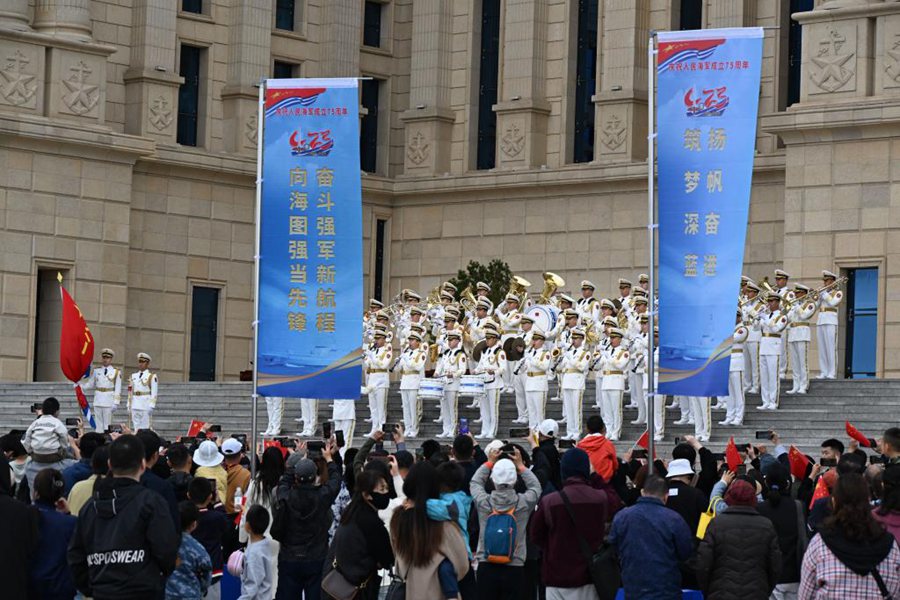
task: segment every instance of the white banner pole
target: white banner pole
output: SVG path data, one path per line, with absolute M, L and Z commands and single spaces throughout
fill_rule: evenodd
M 256 477 L 258 422 L 257 414 L 258 408 L 258 350 L 259 340 L 258 330 L 259 326 L 260 258 L 261 207 L 262 197 L 263 167 L 264 109 L 266 83 L 263 79 L 259 86 L 258 116 L 257 129 L 257 163 L 255 221 L 254 283 L 254 319 L 252 323 L 253 335 L 252 378 L 253 382 L 252 393 L 251 432 L 251 441 L 249 450 L 252 454 L 251 465 L 251 476 Z
M 656 232 L 654 195 L 655 191 L 655 119 L 656 33 L 651 30 L 648 42 L 648 122 L 647 151 L 648 221 L 648 248 L 649 254 L 648 267 L 648 302 L 649 322 L 646 366 L 648 381 L 646 402 L 647 406 L 648 458 L 648 474 L 654 474 L 655 443 L 655 406 L 656 402 L 655 353 L 654 331 L 657 324 L 655 298 L 655 238 Z

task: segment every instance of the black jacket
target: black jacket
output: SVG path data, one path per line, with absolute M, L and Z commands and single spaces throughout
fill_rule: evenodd
M 534 448 L 532 452 L 533 472 L 541 483 L 544 494 L 562 489 L 561 468 L 561 460 L 559 452 L 555 445 L 555 440 L 551 439 L 547 439 L 540 442 L 538 446 Z
M 697 578 L 706 600 L 767 600 L 777 583 L 782 560 L 776 533 L 771 521 L 757 512 L 755 507 L 733 506 L 726 509 L 712 520 L 698 549 L 696 560 Z
M 666 506 L 678 512 L 686 522 L 692 533 L 696 533 L 699 524 L 700 514 L 706 511 L 709 505 L 708 496 L 698 489 L 681 481 L 668 480 L 669 493 Z
M 103 600 L 114 599 L 139 600 L 162 597 L 167 576 L 174 570 L 180 541 L 173 528 L 167 504 L 160 495 L 143 487 L 136 481 L 126 478 L 105 478 L 98 482 L 94 495 L 79 513 L 78 523 L 68 550 L 68 560 L 78 589 L 85 595 Z
M 176 497 L 172 486 L 164 479 L 160 477 L 155 473 L 148 470 L 142 475 L 140 482 L 142 486 L 160 495 L 167 505 L 167 509 L 171 517 L 172 528 L 179 537 L 181 532 L 180 521 L 180 514 L 178 509 Z
M 762 502 L 757 507 L 758 512 L 773 522 L 782 556 L 782 567 L 777 583 L 796 583 L 800 581 L 803 553 L 808 543 L 808 538 L 805 523 L 802 517 L 803 511 L 798 501 L 794 500 L 789 495 L 781 498 L 779 504 L 775 506 L 768 502 Z
M 376 510 L 365 502 L 354 510 L 349 521 L 340 525 L 336 531 L 325 562 L 324 575 L 331 571 L 335 563 L 343 576 L 352 584 L 359 585 L 371 579 L 379 568 L 390 569 L 394 563 L 394 556 L 389 535 Z M 367 585 L 363 598 L 377 598 L 379 585 Z M 352 503 L 346 510 L 352 510 Z
M 193 479 L 193 475 L 179 471 L 174 471 L 170 477 L 166 480 L 172 489 L 175 497 L 176 502 L 181 502 L 187 500 L 188 489 Z
M 292 474 L 283 476 L 278 489 L 278 497 L 273 512 L 272 537 L 281 543 L 279 557 L 288 560 L 303 561 L 324 559 L 328 550 L 328 532 L 334 520 L 332 505 L 340 490 L 341 474 L 336 462 L 328 462 L 328 481 L 321 486 L 294 483 Z
M 8 481 L 9 468 L 0 454 L 0 469 L 5 469 L 6 473 L 0 474 L 0 579 L 3 583 L 1 595 L 5 598 L 27 598 L 29 567 L 38 545 L 38 512 L 27 505 L 12 498 L 9 494 L 10 488 Z

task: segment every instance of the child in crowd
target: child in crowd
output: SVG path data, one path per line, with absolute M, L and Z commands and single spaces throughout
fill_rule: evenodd
M 274 593 L 274 567 L 272 559 L 271 541 L 265 535 L 270 519 L 268 512 L 262 505 L 254 504 L 247 510 L 244 527 L 249 536 L 249 543 L 245 551 L 243 569 L 241 576 L 241 594 L 238 600 L 272 600 Z
M 220 584 L 224 565 L 223 539 L 229 528 L 229 523 L 222 504 L 216 495 L 215 481 L 202 477 L 195 477 L 189 486 L 188 495 L 189 501 L 195 505 L 199 513 L 197 526 L 191 534 L 202 545 L 210 556 L 212 569 L 211 582 L 205 600 L 220 600 L 221 596 Z
M 179 504 L 180 525 L 182 531 L 176 570 L 172 573 L 166 583 L 165 594 L 166 600 L 202 600 L 206 594 L 211 582 L 212 567 L 210 557 L 205 548 L 191 534 L 197 529 L 200 512 L 196 505 L 189 501 L 184 501 Z
M 26 468 L 26 473 L 29 489 L 34 490 L 34 478 L 39 471 L 46 468 L 54 468 L 62 472 L 67 467 L 74 462 L 71 457 L 72 447 L 67 428 L 59 418 L 60 404 L 56 398 L 50 397 L 43 401 L 40 415 L 29 426 L 22 441 L 23 446 L 32 459 Z
M 465 472 L 459 464 L 454 462 L 445 462 L 437 468 L 441 486 L 441 494 L 439 499 L 429 499 L 426 506 L 428 517 L 436 521 L 453 521 L 459 526 L 469 555 L 469 560 L 473 558 L 469 545 L 468 523 L 472 502 L 472 498 L 462 488 L 465 477 Z M 444 598 L 448 600 L 458 598 L 460 594 L 460 588 L 456 572 L 451 562 L 445 558 L 438 567 L 438 574 Z M 468 579 L 463 579 L 464 584 Z

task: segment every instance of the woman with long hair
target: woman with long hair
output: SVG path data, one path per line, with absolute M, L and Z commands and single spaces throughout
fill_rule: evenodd
M 71 600 L 77 591 L 67 561 L 67 550 L 78 519 L 71 515 L 63 495 L 65 483 L 62 474 L 56 469 L 49 468 L 39 471 L 35 477 L 33 494 L 34 506 L 40 514 L 39 527 L 39 544 L 31 562 L 30 577 L 30 597 L 46 600 Z
M 377 512 L 387 507 L 390 501 L 389 487 L 385 477 L 379 472 L 372 470 L 364 470 L 355 476 L 354 491 L 350 502 L 342 516 L 340 525 L 336 531 L 325 562 L 326 573 L 323 579 L 323 589 L 327 591 L 331 577 L 342 578 L 360 590 L 356 597 L 360 600 L 374 600 L 378 598 L 380 580 L 376 577 L 378 569 L 390 569 L 394 563 L 394 556 L 388 532 Z
M 890 464 L 885 468 L 881 478 L 883 495 L 881 505 L 873 511 L 874 518 L 884 526 L 886 530 L 893 535 L 898 544 L 900 544 L 900 464 Z
M 390 526 L 392 543 L 397 561 L 397 570 L 400 577 L 405 580 L 407 597 L 414 598 L 447 598 L 458 597 L 458 583 L 468 572 L 469 564 L 466 546 L 459 527 L 453 522 L 439 522 L 428 519 L 426 503 L 430 499 L 437 499 L 440 495 L 440 483 L 437 471 L 433 465 L 427 462 L 420 462 L 410 469 L 402 487 L 407 501 L 393 513 Z
M 248 507 L 257 503 L 265 508 L 269 513 L 270 519 L 266 534 L 268 534 L 273 520 L 272 510 L 274 505 L 278 485 L 285 470 L 285 460 L 281 450 L 276 447 L 268 447 L 263 453 L 262 458 L 258 464 L 256 475 L 251 481 L 246 492 L 247 500 L 245 504 Z M 246 511 L 243 512 L 239 529 L 240 543 L 247 543 L 248 535 L 244 528 L 244 524 Z M 278 542 L 274 543 L 276 557 L 278 549 Z
M 791 498 L 791 475 L 788 469 L 780 463 L 775 463 L 769 466 L 764 477 L 767 491 L 764 501 L 759 503 L 757 507 L 758 512 L 770 520 L 775 529 L 781 554 L 781 569 L 775 588 L 772 593 L 773 600 L 795 600 L 799 588 L 800 572 L 803 555 L 808 544 L 808 539 L 802 503 Z
M 817 600 L 855 598 L 900 598 L 900 548 L 895 540 L 873 517 L 869 499 L 869 489 L 862 475 L 855 473 L 846 473 L 837 478 L 831 498 L 833 510 L 811 542 L 804 557 L 798 598 L 805 600 Z

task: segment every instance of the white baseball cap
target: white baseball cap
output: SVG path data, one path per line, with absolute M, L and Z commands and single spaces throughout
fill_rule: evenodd
M 485 454 L 489 454 L 493 451 L 500 450 L 504 445 L 503 441 L 495 439 L 488 444 L 485 449 Z
M 212 467 L 221 464 L 224 456 L 220 453 L 217 444 L 211 440 L 207 440 L 202 442 L 193 455 L 193 462 L 200 466 L 207 467 Z
M 228 456 L 238 454 L 243 451 L 243 444 L 238 440 L 233 438 L 229 438 L 223 442 L 221 450 L 224 455 Z
M 494 466 L 491 472 L 491 479 L 497 487 L 504 485 L 511 486 L 515 484 L 517 476 L 516 468 L 513 462 L 508 459 L 500 459 Z
M 552 419 L 545 419 L 539 424 L 538 428 L 538 432 L 543 435 L 547 437 L 557 437 L 559 429 L 558 423 Z

